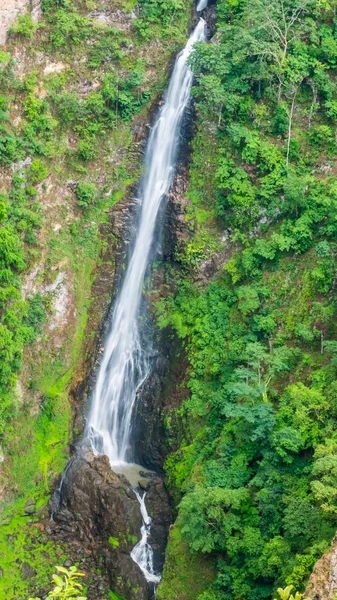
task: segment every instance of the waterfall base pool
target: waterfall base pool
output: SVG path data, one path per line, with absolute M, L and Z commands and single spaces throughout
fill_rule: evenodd
M 112 463 L 111 467 L 114 472 L 120 475 L 124 475 L 130 483 L 131 487 L 135 489 L 139 487 L 145 488 L 149 479 L 154 475 L 154 472 L 149 470 L 142 466 L 134 463 L 119 462 L 121 463 Z

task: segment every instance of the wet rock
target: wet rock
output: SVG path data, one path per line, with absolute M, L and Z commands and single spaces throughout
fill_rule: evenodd
M 162 420 L 161 415 L 162 411 L 163 387 L 163 382 L 168 366 L 168 362 L 164 357 L 160 356 L 152 363 L 152 373 L 145 382 L 140 390 L 134 420 L 136 424 L 132 438 L 134 446 L 134 453 L 137 458 L 137 462 L 155 470 L 159 469 L 163 466 L 164 458 L 162 444 L 163 439 Z
M 42 520 L 42 519 L 46 519 L 48 516 L 48 510 L 47 506 L 41 506 L 37 511 L 37 517 Z
M 160 477 L 153 477 L 150 481 L 148 489 L 146 493 L 146 503 L 148 511 L 152 518 L 151 537 L 150 543 L 154 551 L 154 568 L 155 572 L 161 572 L 163 567 L 167 542 L 169 527 L 172 521 L 172 517 L 166 490 Z
M 27 515 L 31 515 L 35 513 L 36 511 L 36 502 L 32 500 L 30 500 L 26 502 L 24 509 L 24 514 Z
M 95 457 L 91 451 L 86 451 L 84 455 L 76 457 L 69 466 L 61 490 L 59 507 L 55 510 L 54 519 L 62 532 L 63 539 L 80 540 L 83 553 L 92 552 L 97 561 L 98 555 L 103 561 L 104 570 L 108 572 L 110 587 L 127 600 L 150 600 L 153 591 L 147 583 L 141 571 L 131 558 L 130 553 L 135 544 L 135 540 L 139 539 L 142 522 L 139 504 L 133 489 L 123 475 L 118 475 L 112 471 L 107 456 Z M 158 477 L 150 478 L 146 499 L 148 510 L 153 520 L 152 533 L 152 541 L 155 552 L 155 562 L 158 569 L 162 568 L 164 551 L 170 519 L 168 500 L 162 479 Z M 118 545 L 110 543 L 111 538 L 118 541 Z
M 189 200 L 186 195 L 188 184 L 188 177 L 185 169 L 181 169 L 181 173 L 176 178 L 171 191 L 168 196 L 168 203 L 165 220 L 165 231 L 163 243 L 163 257 L 165 261 L 173 263 L 176 261 L 176 254 L 191 237 L 191 233 L 185 217 L 186 210 L 189 204 Z
M 136 123 L 132 129 L 132 133 L 134 141 L 137 143 L 141 142 L 142 143 L 146 137 L 146 135 L 148 132 L 146 124 L 141 121 Z
M 233 253 L 233 245 L 227 245 L 222 249 L 218 252 L 214 254 L 209 258 L 201 262 L 199 266 L 197 275 L 196 276 L 196 280 L 202 282 L 206 284 L 225 266 L 231 257 Z
M 27 562 L 23 562 L 21 569 L 22 578 L 26 580 L 29 579 L 33 578 L 36 574 L 36 573 L 32 568 Z

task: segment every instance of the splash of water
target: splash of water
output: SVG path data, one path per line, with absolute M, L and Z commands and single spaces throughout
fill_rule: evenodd
M 139 222 L 135 242 L 131 252 L 123 284 L 112 314 L 110 327 L 105 344 L 105 348 L 94 391 L 85 433 L 95 453 L 108 455 L 113 469 L 120 470 L 124 465 L 134 462 L 131 447 L 133 415 L 138 390 L 149 374 L 150 370 L 149 353 L 142 339 L 140 324 L 140 311 L 145 274 L 151 258 L 151 249 L 154 240 L 156 223 L 159 211 L 173 181 L 183 115 L 189 100 L 193 76 L 187 62 L 195 43 L 205 39 L 205 22 L 201 18 L 182 52 L 178 55 L 166 95 L 164 104 L 150 135 L 145 158 L 145 175 L 141 185 Z M 135 488 L 135 493 L 139 502 L 143 521 L 141 532 L 141 539 L 132 552 L 131 556 L 140 567 L 147 581 L 157 584 L 161 577 L 155 574 L 153 568 L 153 551 L 148 541 L 152 522 L 145 507 L 145 493 L 142 497 Z

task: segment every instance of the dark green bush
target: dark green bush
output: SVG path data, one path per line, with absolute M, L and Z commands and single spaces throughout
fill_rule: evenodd
M 79 182 L 77 186 L 76 191 L 77 202 L 79 206 L 83 207 L 87 207 L 93 203 L 97 197 L 97 190 L 94 184 L 85 182 Z

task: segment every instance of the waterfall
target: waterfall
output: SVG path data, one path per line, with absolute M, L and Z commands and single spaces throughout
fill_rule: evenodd
M 197 12 L 201 12 L 206 8 L 208 4 L 208 0 L 199 0 L 198 4 L 197 5 Z
M 54 519 L 54 514 L 59 508 L 62 495 L 62 491 L 63 485 L 65 481 L 67 473 L 70 467 L 73 463 L 74 459 L 71 459 L 68 463 L 63 472 L 60 481 L 59 485 L 55 491 L 52 498 L 52 506 L 51 510 L 50 519 L 52 522 Z
M 153 560 L 153 551 L 148 541 L 151 528 L 151 519 L 148 514 L 145 503 L 145 499 L 146 493 L 144 493 L 142 497 L 135 489 L 135 493 L 140 505 L 143 524 L 141 528 L 141 539 L 134 548 L 131 553 L 131 557 L 140 567 L 147 581 L 156 584 L 160 582 L 161 576 L 154 573 Z
M 107 455 L 114 470 L 121 472 L 123 466 L 134 462 L 136 458 L 132 455 L 131 446 L 133 412 L 139 388 L 148 376 L 150 371 L 149 353 L 142 339 L 140 323 L 140 310 L 145 274 L 151 259 L 151 248 L 154 240 L 156 221 L 162 203 L 173 181 L 183 114 L 189 100 L 193 76 L 187 61 L 195 43 L 205 39 L 205 22 L 201 18 L 183 50 L 177 57 L 163 106 L 149 138 L 145 158 L 145 174 L 141 183 L 139 200 L 140 212 L 137 232 L 134 244 L 131 250 L 124 280 L 113 310 L 109 329 L 105 342 L 105 347 L 93 395 L 85 433 L 95 453 Z M 133 550 L 131 556 L 140 567 L 147 581 L 157 583 L 160 578 L 153 570 L 152 549 L 148 541 L 151 523 L 145 504 L 145 494 L 141 495 L 134 489 L 140 505 L 143 522 L 140 541 Z

